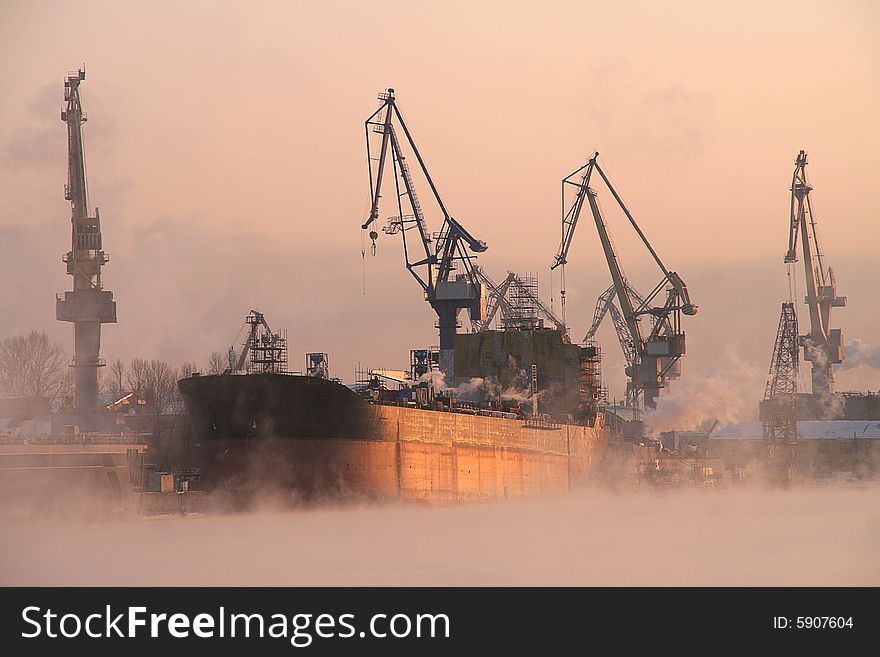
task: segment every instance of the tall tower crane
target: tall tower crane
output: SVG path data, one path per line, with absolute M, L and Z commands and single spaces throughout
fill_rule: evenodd
M 116 323 L 116 306 L 112 292 L 102 289 L 101 270 L 110 258 L 103 250 L 99 211 L 96 207 L 94 216 L 90 216 L 88 200 L 82 132 L 82 126 L 88 118 L 82 109 L 79 90 L 80 84 L 85 78 L 85 68 L 67 76 L 64 87 L 65 108 L 61 113 L 61 119 L 67 124 L 68 140 L 68 183 L 65 187 L 65 198 L 71 202 L 72 248 L 61 258 L 67 267 L 67 274 L 73 276 L 73 290 L 56 296 L 56 316 L 59 321 L 74 322 L 75 341 L 74 360 L 75 404 L 80 423 L 88 430 L 94 430 L 98 405 L 98 368 L 105 364 L 99 357 L 101 332 L 101 323 Z
M 764 398 L 758 407 L 763 429 L 765 469 L 773 482 L 787 485 L 794 476 L 797 464 L 797 403 L 798 345 L 798 324 L 793 302 L 783 303 Z
M 830 328 L 831 308 L 846 306 L 846 297 L 838 297 L 833 270 L 825 265 L 824 258 L 820 248 L 817 229 L 810 201 L 811 187 L 808 182 L 806 173 L 807 153 L 801 149 L 796 159 L 791 188 L 789 247 L 783 262 L 791 264 L 798 261 L 797 242 L 800 234 L 806 284 L 805 302 L 808 306 L 810 318 L 810 333 L 799 337 L 799 343 L 804 349 L 804 359 L 812 363 L 812 394 L 820 398 L 829 398 L 833 390 L 833 379 L 832 364 L 842 363 L 844 356 L 844 348 L 841 330 Z
M 698 308 L 691 302 L 687 288 L 680 276 L 666 268 L 625 205 L 598 162 L 598 151 L 587 163 L 562 180 L 563 199 L 568 185 L 576 190 L 574 200 L 568 209 L 563 208 L 562 237 L 559 249 L 551 269 L 563 266 L 563 289 L 564 285 L 564 268 L 579 217 L 585 201 L 591 210 L 609 269 L 622 320 L 618 333 L 628 363 L 626 373 L 628 378 L 627 397 L 635 408 L 639 408 L 639 401 L 643 398 L 644 406 L 652 408 L 656 406 L 656 398 L 673 372 L 677 374 L 678 361 L 685 353 L 685 335 L 681 328 L 681 314 L 694 315 Z M 663 274 L 662 279 L 646 297 L 634 294 L 624 274 L 597 201 L 597 192 L 590 187 L 593 171 L 597 172 Z M 663 290 L 667 293 L 663 305 L 652 305 Z M 640 320 L 647 317 L 651 323 L 650 331 L 643 331 Z M 561 292 L 564 302 L 564 288 Z
M 474 253 L 482 253 L 488 248 L 485 242 L 477 239 L 449 214 L 398 107 L 393 88 L 378 95 L 380 106 L 365 122 L 366 139 L 371 191 L 371 210 L 368 218 L 361 226 L 365 231 L 378 219 L 383 180 L 389 159 L 394 173 L 397 215 L 389 218 L 382 231 L 387 234 L 401 233 L 406 267 L 424 291 L 425 298 L 437 314 L 440 343 L 440 369 L 449 377 L 453 376 L 453 360 L 455 336 L 459 325 L 458 316 L 462 309 L 467 309 L 472 320 L 480 320 L 485 315 L 486 293 L 474 270 Z M 398 128 L 402 133 L 403 140 L 414 157 L 443 218 L 440 232 L 433 235 L 429 232 L 424 212 L 418 197 Z M 374 229 L 369 233 L 374 245 L 378 234 Z

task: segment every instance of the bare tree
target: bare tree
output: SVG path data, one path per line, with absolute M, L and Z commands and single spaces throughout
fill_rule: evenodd
M 195 362 L 190 362 L 186 361 L 176 371 L 175 379 L 177 380 L 187 378 L 193 375 L 197 370 L 197 366 Z M 179 413 L 183 413 L 185 409 L 185 404 L 180 392 L 179 388 L 176 384 L 171 405 L 172 412 Z
M 219 352 L 216 351 L 211 354 L 208 369 L 209 374 L 215 375 L 223 373 L 227 368 L 229 359 Z
M 40 396 L 48 398 L 54 403 L 59 402 L 70 390 L 72 379 L 68 368 L 66 352 L 60 343 L 53 343 L 44 331 L 33 330 L 28 335 L 10 336 L 0 341 L 0 394 L 8 396 Z
M 177 374 L 165 361 L 155 360 L 148 361 L 134 357 L 131 362 L 127 379 L 129 386 L 139 399 L 146 401 L 156 415 L 161 414 L 169 410 L 170 404 L 174 400 L 177 388 Z
M 69 407 L 70 411 L 75 411 L 74 402 L 75 385 L 74 376 L 74 369 L 71 367 L 67 367 L 65 372 L 62 374 L 58 393 L 56 399 L 53 404 L 56 408 L 61 407 Z
M 179 374 L 180 378 L 186 378 L 190 377 L 193 373 L 197 371 L 197 366 L 195 362 L 184 362 L 179 369 Z
M 148 361 L 138 358 L 133 358 L 130 362 L 127 372 L 125 376 L 128 389 L 132 392 L 137 400 L 146 400 L 148 384 Z
M 177 372 L 164 361 L 156 360 L 147 361 L 135 357 L 131 362 L 126 379 L 136 399 L 145 401 L 154 416 L 154 437 L 160 437 L 160 415 L 177 411 Z
M 120 359 L 116 359 L 109 364 L 104 382 L 106 391 L 112 394 L 117 400 L 129 391 L 126 384 L 126 367 L 124 362 Z

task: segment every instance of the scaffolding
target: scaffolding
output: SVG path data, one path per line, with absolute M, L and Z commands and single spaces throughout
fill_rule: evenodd
M 424 376 L 430 372 L 439 369 L 439 347 L 431 347 L 424 349 L 414 349 L 410 351 L 410 374 L 412 381 L 417 382 Z
M 233 369 L 242 370 L 242 360 L 247 359 L 245 371 L 249 373 L 287 373 L 288 353 L 288 341 L 286 329 L 276 332 L 272 331 L 265 319 L 263 313 L 252 310 L 245 320 L 250 327 L 248 337 L 238 365 Z
M 601 349 L 596 343 L 590 343 L 580 348 L 578 355 L 578 409 L 579 413 L 586 416 L 593 417 L 607 405 L 607 390 L 602 384 L 601 355 Z
M 530 272 L 522 276 L 515 277 L 514 284 L 510 286 L 508 293 L 509 309 L 507 313 L 502 316 L 502 328 L 533 329 L 542 326 L 543 322 L 538 315 L 538 309 L 535 302 L 538 297 L 538 280 L 536 275 Z

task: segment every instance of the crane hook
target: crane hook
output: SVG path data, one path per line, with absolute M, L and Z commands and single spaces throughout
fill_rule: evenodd
M 371 247 L 371 252 L 372 256 L 376 256 L 376 240 L 378 237 L 378 233 L 374 230 L 369 232 L 369 236 L 372 242 Z

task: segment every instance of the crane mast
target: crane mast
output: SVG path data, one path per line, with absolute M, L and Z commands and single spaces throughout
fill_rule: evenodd
M 681 328 L 680 314 L 695 315 L 698 307 L 691 302 L 687 288 L 680 276 L 666 268 L 598 163 L 597 151 L 586 164 L 562 180 L 563 200 L 568 185 L 574 187 L 577 193 L 567 211 L 563 206 L 562 240 L 551 270 L 565 265 L 581 211 L 586 200 L 594 220 L 612 280 L 612 286 L 600 298 L 588 338 L 592 336 L 607 311 L 611 311 L 620 343 L 627 361 L 626 373 L 628 377 L 627 394 L 628 403 L 638 409 L 640 397 L 648 408 L 656 406 L 656 398 L 668 379 L 678 377 L 679 360 L 685 353 L 685 335 Z M 635 292 L 626 279 L 597 200 L 597 192 L 589 186 L 595 170 L 625 215 L 663 274 L 663 278 L 648 295 L 643 298 Z M 651 330 L 645 335 L 639 322 L 645 316 L 652 318 Z M 659 306 L 651 305 L 664 289 L 668 292 L 665 302 Z M 620 314 L 611 302 L 612 290 L 620 308 Z
M 790 264 L 798 262 L 797 243 L 800 236 L 805 275 L 806 289 L 805 302 L 809 308 L 810 322 L 810 333 L 799 337 L 799 344 L 804 348 L 804 359 L 812 363 L 812 392 L 815 397 L 828 399 L 833 392 L 833 376 L 832 365 L 841 363 L 845 355 L 841 329 L 830 329 L 831 308 L 846 306 L 846 297 L 837 296 L 836 283 L 832 269 L 826 266 L 820 248 L 817 229 L 811 205 L 810 196 L 812 189 L 808 182 L 806 173 L 807 153 L 802 149 L 796 158 L 791 187 L 789 246 L 783 262 Z
M 458 316 L 462 309 L 468 309 L 472 321 L 481 321 L 486 312 L 486 290 L 475 271 L 474 254 L 487 250 L 486 243 L 473 237 L 448 211 L 400 112 L 393 88 L 378 95 L 381 105 L 365 122 L 371 198 L 370 215 L 361 227 L 365 230 L 378 220 L 383 183 L 390 160 L 394 175 L 397 215 L 389 218 L 382 231 L 387 234 L 401 233 L 406 268 L 423 290 L 426 299 L 437 314 L 440 339 L 440 369 L 449 377 L 453 376 L 454 344 L 459 323 Z M 429 232 L 425 215 L 416 191 L 404 144 L 415 158 L 443 219 L 440 231 L 435 237 Z M 378 234 L 375 228 L 369 233 L 374 245 Z M 373 144 L 375 134 L 379 136 L 378 145 Z M 403 141 L 398 133 L 398 128 L 403 134 Z
M 764 397 L 759 406 L 759 414 L 763 429 L 765 470 L 774 483 L 786 485 L 794 478 L 797 465 L 797 446 L 798 438 L 797 415 L 798 323 L 793 303 L 783 303 Z
M 99 211 L 96 207 L 94 216 L 90 216 L 85 169 L 82 128 L 88 117 L 83 113 L 79 90 L 81 82 L 85 80 L 85 68 L 67 76 L 64 87 L 65 108 L 61 113 L 61 120 L 67 124 L 68 140 L 68 182 L 65 186 L 65 198 L 71 202 L 72 248 L 61 258 L 67 267 L 67 274 L 73 276 L 73 290 L 56 296 L 56 316 L 59 321 L 74 322 L 75 343 L 73 364 L 75 388 L 75 404 L 80 423 L 86 430 L 95 430 L 98 405 L 98 370 L 104 363 L 99 357 L 100 347 L 101 323 L 116 323 L 116 304 L 110 291 L 102 290 L 101 269 L 110 259 L 103 250 Z

